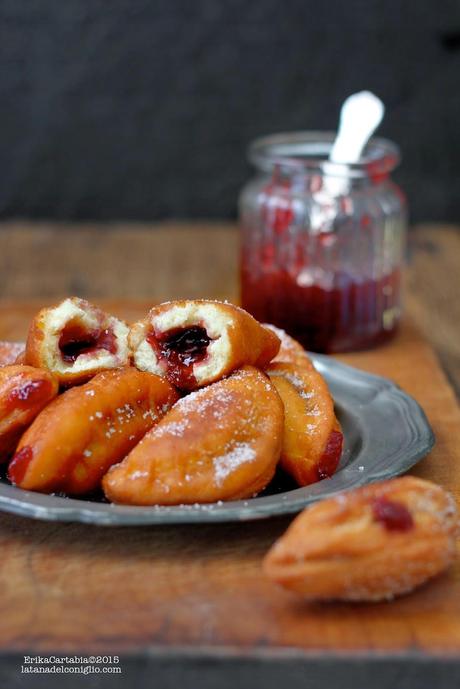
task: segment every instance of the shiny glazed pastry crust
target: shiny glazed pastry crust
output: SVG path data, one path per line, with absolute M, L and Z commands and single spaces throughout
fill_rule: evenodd
M 357 489 L 316 504 L 302 512 L 266 555 L 263 565 L 265 574 L 273 581 L 312 600 L 376 601 L 391 598 L 411 591 L 447 568 L 454 559 L 459 522 L 455 501 L 451 495 L 435 484 L 411 476 L 407 476 Z
M 0 462 L 8 461 L 22 434 L 40 412 L 58 393 L 58 385 L 56 380 L 48 371 L 21 365 L 8 365 L 0 368 Z
M 156 423 L 178 398 L 177 391 L 164 379 L 152 374 L 140 372 L 133 368 L 125 368 L 99 373 L 87 384 L 67 390 L 42 411 L 22 437 L 8 470 L 10 480 L 21 488 L 45 492 L 62 491 L 72 494 L 85 494 L 99 487 L 101 478 L 110 466 L 126 456 L 152 426 Z
M 335 472 L 341 455 L 343 437 L 334 410 L 334 404 L 325 380 L 314 368 L 279 362 L 271 364 L 265 369 L 283 401 L 285 412 L 284 435 L 280 463 L 283 469 L 293 477 L 299 485 L 304 486 L 330 476 Z
M 227 378 L 182 398 L 131 452 L 121 464 L 112 467 L 103 480 L 103 490 L 110 501 L 138 505 L 170 505 L 212 502 L 250 497 L 262 490 L 272 479 L 279 456 L 283 426 L 283 410 L 282 403 L 274 387 L 263 373 L 251 367 L 245 367 Z

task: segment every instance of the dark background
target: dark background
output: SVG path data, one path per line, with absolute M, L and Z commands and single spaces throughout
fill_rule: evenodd
M 28 0 L 0 0 L 0 215 L 54 218 L 147 219 L 198 217 L 235 217 L 237 192 L 251 172 L 245 160 L 245 147 L 254 136 L 278 131 L 310 128 L 335 129 L 341 101 L 352 92 L 366 87 L 376 92 L 387 105 L 387 117 L 379 133 L 400 143 L 405 158 L 396 178 L 408 192 L 413 220 L 460 220 L 460 1 L 441 0 L 175 0 Z

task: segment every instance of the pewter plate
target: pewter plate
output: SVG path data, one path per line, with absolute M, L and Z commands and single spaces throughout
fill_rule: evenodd
M 206 505 L 163 507 L 141 507 L 112 505 L 102 501 L 74 499 L 25 491 L 12 486 L 5 480 L 0 482 L 0 510 L 39 519 L 57 521 L 76 521 L 107 526 L 245 521 L 298 512 L 309 504 L 355 487 L 396 476 L 405 472 L 430 451 L 434 443 L 434 435 L 423 411 L 416 401 L 387 379 L 366 373 L 340 363 L 329 357 L 311 354 L 314 364 L 327 380 L 336 404 L 336 411 L 343 428 L 345 443 L 339 468 L 333 477 L 303 488 L 297 488 L 285 477 L 278 475 L 262 495 L 248 500 Z

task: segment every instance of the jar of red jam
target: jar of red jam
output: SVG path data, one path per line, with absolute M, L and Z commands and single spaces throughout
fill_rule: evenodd
M 332 132 L 300 132 L 270 136 L 257 140 L 249 147 L 249 158 L 258 170 L 257 176 L 246 185 L 240 196 L 241 241 L 241 304 L 260 321 L 273 323 L 301 341 L 307 349 L 320 352 L 337 352 L 370 347 L 386 340 L 394 334 L 400 318 L 401 271 L 404 259 L 407 220 L 405 196 L 389 176 L 400 161 L 399 149 L 393 142 L 379 138 L 371 138 L 359 162 L 347 165 L 329 162 L 329 155 L 335 136 Z

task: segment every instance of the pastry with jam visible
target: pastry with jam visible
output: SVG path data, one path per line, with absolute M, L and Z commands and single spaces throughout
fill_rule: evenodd
M 23 365 L 10 365 L 0 367 L 0 462 L 8 461 L 23 433 L 41 411 L 58 393 L 58 384 L 55 378 L 47 371 Z
M 166 376 L 172 384 L 183 390 L 193 390 L 218 380 L 246 364 L 262 368 L 270 362 L 279 350 L 280 342 L 275 333 L 264 327 L 245 311 L 229 303 L 204 300 L 187 300 L 168 302 L 152 308 L 146 319 L 137 322 L 130 328 L 129 341 L 135 364 L 139 369 Z
M 143 439 L 121 463 L 112 467 L 103 478 L 103 490 L 111 502 L 135 505 L 172 505 L 216 502 L 252 497 L 263 489 L 273 477 L 280 452 L 283 429 L 283 405 L 274 387 L 263 373 L 252 367 L 244 367 L 226 378 L 183 397 Z
M 23 342 L 18 342 L 0 341 L 0 367 L 7 366 L 17 363 L 23 363 L 20 359 L 23 355 L 25 351 L 25 346 Z
M 335 473 L 342 453 L 343 435 L 334 410 L 334 403 L 325 380 L 315 369 L 288 363 L 277 362 L 269 365 L 265 370 L 277 390 L 284 404 L 285 415 L 283 443 L 281 453 L 280 466 L 295 479 L 301 487 L 329 477 Z
M 139 371 L 133 367 L 101 372 L 84 385 L 71 388 L 47 405 L 24 434 L 9 465 L 8 476 L 13 484 L 25 489 L 48 493 L 60 491 L 75 495 L 89 493 L 99 487 L 101 478 L 111 465 L 122 460 L 177 400 L 178 394 L 165 378 Z
M 110 315 L 83 299 L 72 297 L 66 299 L 54 307 L 42 309 L 32 321 L 27 340 L 24 363 L 29 365 L 47 369 L 54 374 L 62 385 L 70 385 L 84 382 L 99 372 L 129 365 L 128 327 L 124 322 Z
M 414 477 L 408 476 L 359 488 L 318 503 L 302 512 L 266 555 L 263 566 L 265 574 L 273 581 L 312 600 L 376 601 L 389 599 L 409 592 L 445 570 L 454 561 L 459 523 L 456 505 L 452 496 L 436 484 Z

